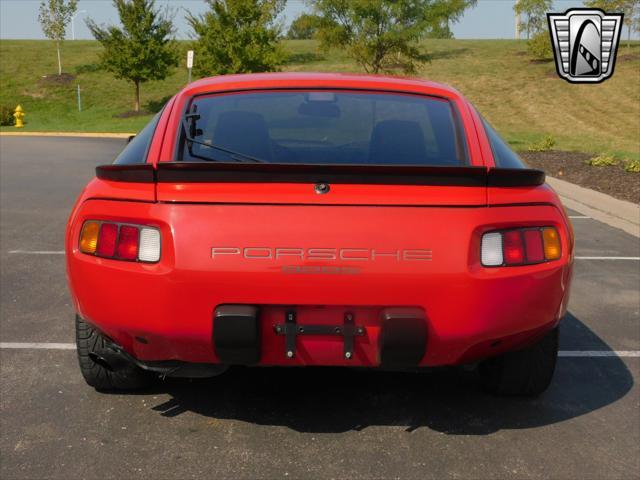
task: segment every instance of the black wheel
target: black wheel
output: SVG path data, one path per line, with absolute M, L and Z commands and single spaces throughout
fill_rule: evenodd
M 552 379 L 554 373 L 558 351 L 558 331 L 556 327 L 538 342 L 524 349 L 504 354 L 500 356 L 488 359 L 479 364 L 479 370 L 484 388 L 489 392 L 500 395 L 533 396 L 539 395 L 547 389 Z
M 105 348 L 105 338 L 94 328 L 76 314 L 76 335 L 77 353 L 81 372 L 87 384 L 100 391 L 125 390 L 133 390 L 143 388 L 151 384 L 154 379 L 153 375 L 132 364 L 120 365 L 116 371 L 94 354 Z

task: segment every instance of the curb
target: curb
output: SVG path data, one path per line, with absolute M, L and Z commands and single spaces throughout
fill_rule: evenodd
M 24 131 L 16 132 L 10 132 L 0 131 L 0 136 L 15 137 L 31 137 L 35 136 L 42 137 L 67 137 L 90 138 L 127 138 L 132 135 L 136 135 L 133 133 L 102 133 L 98 132 L 94 133 L 80 132 L 22 132 Z
M 630 202 L 617 199 L 611 196 L 555 178 L 547 176 L 547 183 L 556 191 L 565 207 L 573 210 L 640 238 L 640 205 Z

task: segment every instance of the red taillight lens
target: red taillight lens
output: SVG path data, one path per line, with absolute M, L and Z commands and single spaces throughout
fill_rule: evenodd
M 138 255 L 139 231 L 137 227 L 122 225 L 120 228 L 120 233 L 118 241 L 117 250 L 116 254 L 118 258 L 126 260 L 136 260 Z
M 118 233 L 118 225 L 111 223 L 103 223 L 100 227 L 97 246 L 95 253 L 100 256 L 109 257 L 113 257 L 115 253 Z
M 503 245 L 504 263 L 508 265 L 516 265 L 524 263 L 524 250 L 523 239 L 520 230 L 511 230 L 503 233 Z
M 538 263 L 545 260 L 543 243 L 542 238 L 542 232 L 538 229 L 524 230 L 524 236 L 526 248 L 526 257 L 527 263 Z

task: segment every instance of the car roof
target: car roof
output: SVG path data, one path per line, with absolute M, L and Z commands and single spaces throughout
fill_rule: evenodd
M 292 89 L 299 88 L 326 88 L 376 90 L 423 94 L 438 96 L 451 99 L 461 99 L 462 95 L 453 88 L 444 84 L 413 78 L 377 75 L 334 73 L 284 72 L 280 73 L 265 73 L 222 75 L 200 79 L 188 85 L 181 91 L 180 95 L 188 96 L 225 91 L 246 90 Z

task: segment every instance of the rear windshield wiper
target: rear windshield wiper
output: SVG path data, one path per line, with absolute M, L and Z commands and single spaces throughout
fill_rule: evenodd
M 184 131 L 185 139 L 190 156 L 207 161 L 213 161 L 224 162 L 225 160 L 218 158 L 208 157 L 194 152 L 193 146 L 194 144 L 199 145 L 228 154 L 233 161 L 240 162 L 244 161 L 248 162 L 261 163 L 266 163 L 266 160 L 261 159 L 245 154 L 219 146 L 215 144 L 197 140 L 193 137 L 199 133 L 196 127 L 196 122 L 200 117 L 200 115 L 194 111 L 193 113 L 186 114 L 182 122 L 182 127 Z M 194 104 L 194 110 L 196 106 Z

